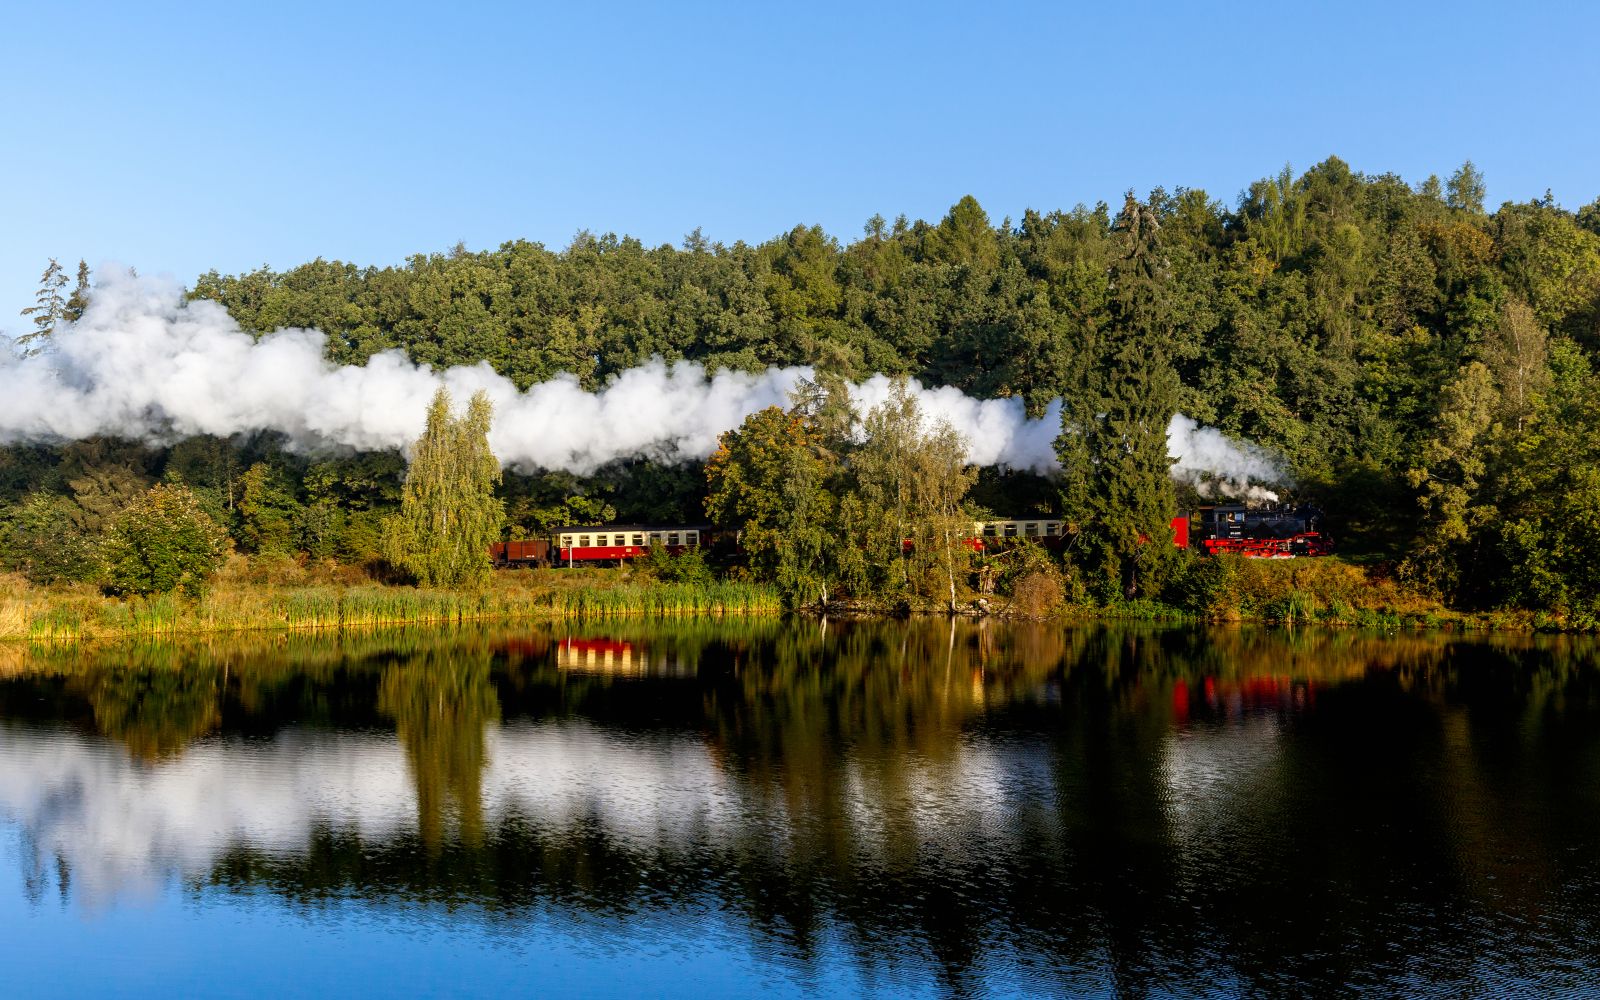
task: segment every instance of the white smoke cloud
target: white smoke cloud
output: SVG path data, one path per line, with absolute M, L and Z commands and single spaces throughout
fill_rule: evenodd
M 1173 478 L 1192 484 L 1203 498 L 1229 497 L 1249 500 L 1275 502 L 1279 495 L 1257 484 L 1284 482 L 1287 478 L 1275 456 L 1259 445 L 1231 440 L 1217 429 L 1203 426 L 1183 414 L 1175 414 L 1168 425 L 1168 449 L 1175 462 L 1172 471 Z
M 564 375 L 521 391 L 485 363 L 437 372 L 413 363 L 400 351 L 382 352 L 359 366 L 337 366 L 324 359 L 325 335 L 315 330 L 283 329 L 257 339 L 246 332 L 215 301 L 187 301 L 179 283 L 135 276 L 108 266 L 82 319 L 58 329 L 51 350 L 33 357 L 0 359 L 0 442 L 51 441 L 106 435 L 165 441 L 201 433 L 221 436 L 264 430 L 281 432 L 301 448 L 340 446 L 364 450 L 403 449 L 422 432 L 428 401 L 441 384 L 460 400 L 482 388 L 496 406 L 491 446 L 507 466 L 589 472 L 618 459 L 641 456 L 672 460 L 703 459 L 715 449 L 718 436 L 763 407 L 788 404 L 791 391 L 812 372 L 804 367 L 772 368 L 760 374 L 722 372 L 709 376 L 699 364 L 652 362 L 622 373 L 597 392 L 585 392 L 574 377 Z M 1028 419 L 1020 398 L 977 400 L 949 387 L 929 389 L 913 383 L 913 393 L 928 416 L 946 419 L 964 436 L 971 462 L 1049 473 L 1058 469 L 1053 444 L 1061 426 L 1059 401 L 1039 419 Z M 1265 451 L 1236 443 L 1179 415 L 1169 428 L 1175 476 L 1241 496 L 1251 483 L 1283 479 Z M 877 375 L 851 390 L 862 413 L 889 398 L 891 381 Z

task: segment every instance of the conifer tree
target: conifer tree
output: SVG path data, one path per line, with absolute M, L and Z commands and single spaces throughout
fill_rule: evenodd
M 1128 598 L 1152 592 L 1159 583 L 1160 568 L 1171 553 L 1170 519 L 1176 506 L 1166 431 L 1177 404 L 1179 383 L 1168 352 L 1173 326 L 1168 268 L 1159 246 L 1159 224 L 1152 207 L 1139 203 L 1130 192 L 1115 225 L 1122 246 L 1111 267 L 1109 319 L 1094 362 L 1072 405 L 1063 407 L 1063 432 L 1056 449 L 1067 478 L 1063 493 L 1063 509 L 1076 526 L 1083 560 L 1108 584 Z
M 486 440 L 492 419 L 492 404 L 481 390 L 471 398 L 465 416 L 455 416 L 448 391 L 439 389 L 429 408 L 425 431 L 415 445 L 403 489 L 400 513 L 386 523 L 385 550 L 390 561 L 412 574 L 423 586 L 458 586 L 484 583 L 492 570 L 489 548 L 499 538 L 504 519 L 504 504 L 493 492 L 501 480 L 500 468 Z
M 63 312 L 64 318 L 72 322 L 77 322 L 82 316 L 87 307 L 90 291 L 90 283 L 91 273 L 85 261 L 80 259 L 77 269 L 75 286 L 72 294 L 66 301 Z
M 1483 175 L 1469 158 L 1450 178 L 1447 185 L 1447 204 L 1452 208 L 1480 215 L 1484 210 L 1484 200 L 1486 196 L 1486 187 Z
M 66 317 L 67 302 L 62 293 L 68 281 L 65 271 L 55 258 L 51 258 L 42 276 L 40 286 L 36 294 L 34 305 L 21 310 L 21 315 L 30 316 L 34 327 L 33 331 L 18 337 L 16 343 L 25 355 L 34 355 L 43 350 L 46 343 L 53 334 L 57 324 Z

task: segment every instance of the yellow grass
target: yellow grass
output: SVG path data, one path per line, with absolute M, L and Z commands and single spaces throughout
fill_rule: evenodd
M 220 572 L 199 600 L 171 595 L 122 599 L 105 596 L 90 586 L 35 587 L 18 575 L 0 575 L 0 640 L 55 641 L 259 629 L 337 628 L 504 619 L 538 619 L 635 615 L 652 617 L 775 613 L 781 610 L 776 595 L 765 587 L 729 582 L 701 586 L 639 582 L 637 575 L 613 570 L 498 571 L 482 589 L 445 590 L 381 584 L 346 566 L 303 566 L 290 560 L 248 560 L 237 556 Z

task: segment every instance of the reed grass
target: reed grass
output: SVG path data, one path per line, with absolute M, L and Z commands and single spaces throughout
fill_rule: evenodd
M 264 579 L 250 571 L 225 572 L 201 598 L 192 600 L 170 595 L 122 599 L 103 596 L 91 587 L 38 588 L 15 576 L 0 577 L 0 640 L 58 641 L 247 630 L 363 627 L 490 620 L 640 617 L 649 618 L 778 614 L 782 603 L 772 588 L 743 582 L 655 583 L 611 571 L 554 571 L 497 573 L 484 588 L 455 590 L 429 589 L 311 576 L 289 579 Z

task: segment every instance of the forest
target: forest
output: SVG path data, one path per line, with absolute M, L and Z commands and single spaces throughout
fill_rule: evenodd
M 872 218 L 851 242 L 804 224 L 762 243 L 715 243 L 696 230 L 675 247 L 582 232 L 560 251 L 522 240 L 475 253 L 462 246 L 381 268 L 318 259 L 289 269 L 199 275 L 189 295 L 216 301 L 253 334 L 296 325 L 325 331 L 330 361 L 357 364 L 392 347 L 435 367 L 484 362 L 523 387 L 569 372 L 589 388 L 653 358 L 694 360 L 713 370 L 811 364 L 819 376 L 791 409 L 752 416 L 705 465 L 620 461 L 591 474 L 506 472 L 497 486 L 506 537 L 531 537 L 556 524 L 711 520 L 744 530 L 754 541 L 742 571 L 780 582 L 802 603 L 836 592 L 950 594 L 958 589 L 946 528 L 974 511 L 1065 516 L 1074 536 L 1056 572 L 1095 601 L 1172 596 L 1197 573 L 1191 562 L 1149 544 L 1173 512 L 1196 503 L 1167 477 L 1162 431 L 1175 411 L 1277 452 L 1290 474 L 1288 495 L 1323 506 L 1342 557 L 1462 608 L 1545 608 L 1587 623 L 1600 618 L 1600 317 L 1600 200 L 1573 212 L 1546 197 L 1486 209 L 1484 179 L 1469 162 L 1443 180 L 1360 174 L 1333 157 L 1296 176 L 1289 168 L 1250 184 L 1232 203 L 1183 187 L 996 222 L 969 196 L 936 221 Z M 0 450 L 0 554 L 9 569 L 42 583 L 103 578 L 99 541 L 155 483 L 181 488 L 239 551 L 372 566 L 384 561 L 384 521 L 399 509 L 407 466 L 399 453 L 301 453 L 269 433 L 151 445 L 110 439 L 14 443 Z M 906 447 L 863 445 L 841 428 L 839 384 L 878 373 L 956 387 L 975 397 L 1021 397 L 1035 416 L 1062 397 L 1061 477 L 962 467 L 939 431 L 902 412 L 854 413 Z M 76 287 L 53 261 L 12 350 L 35 352 L 95 294 L 84 267 Z

